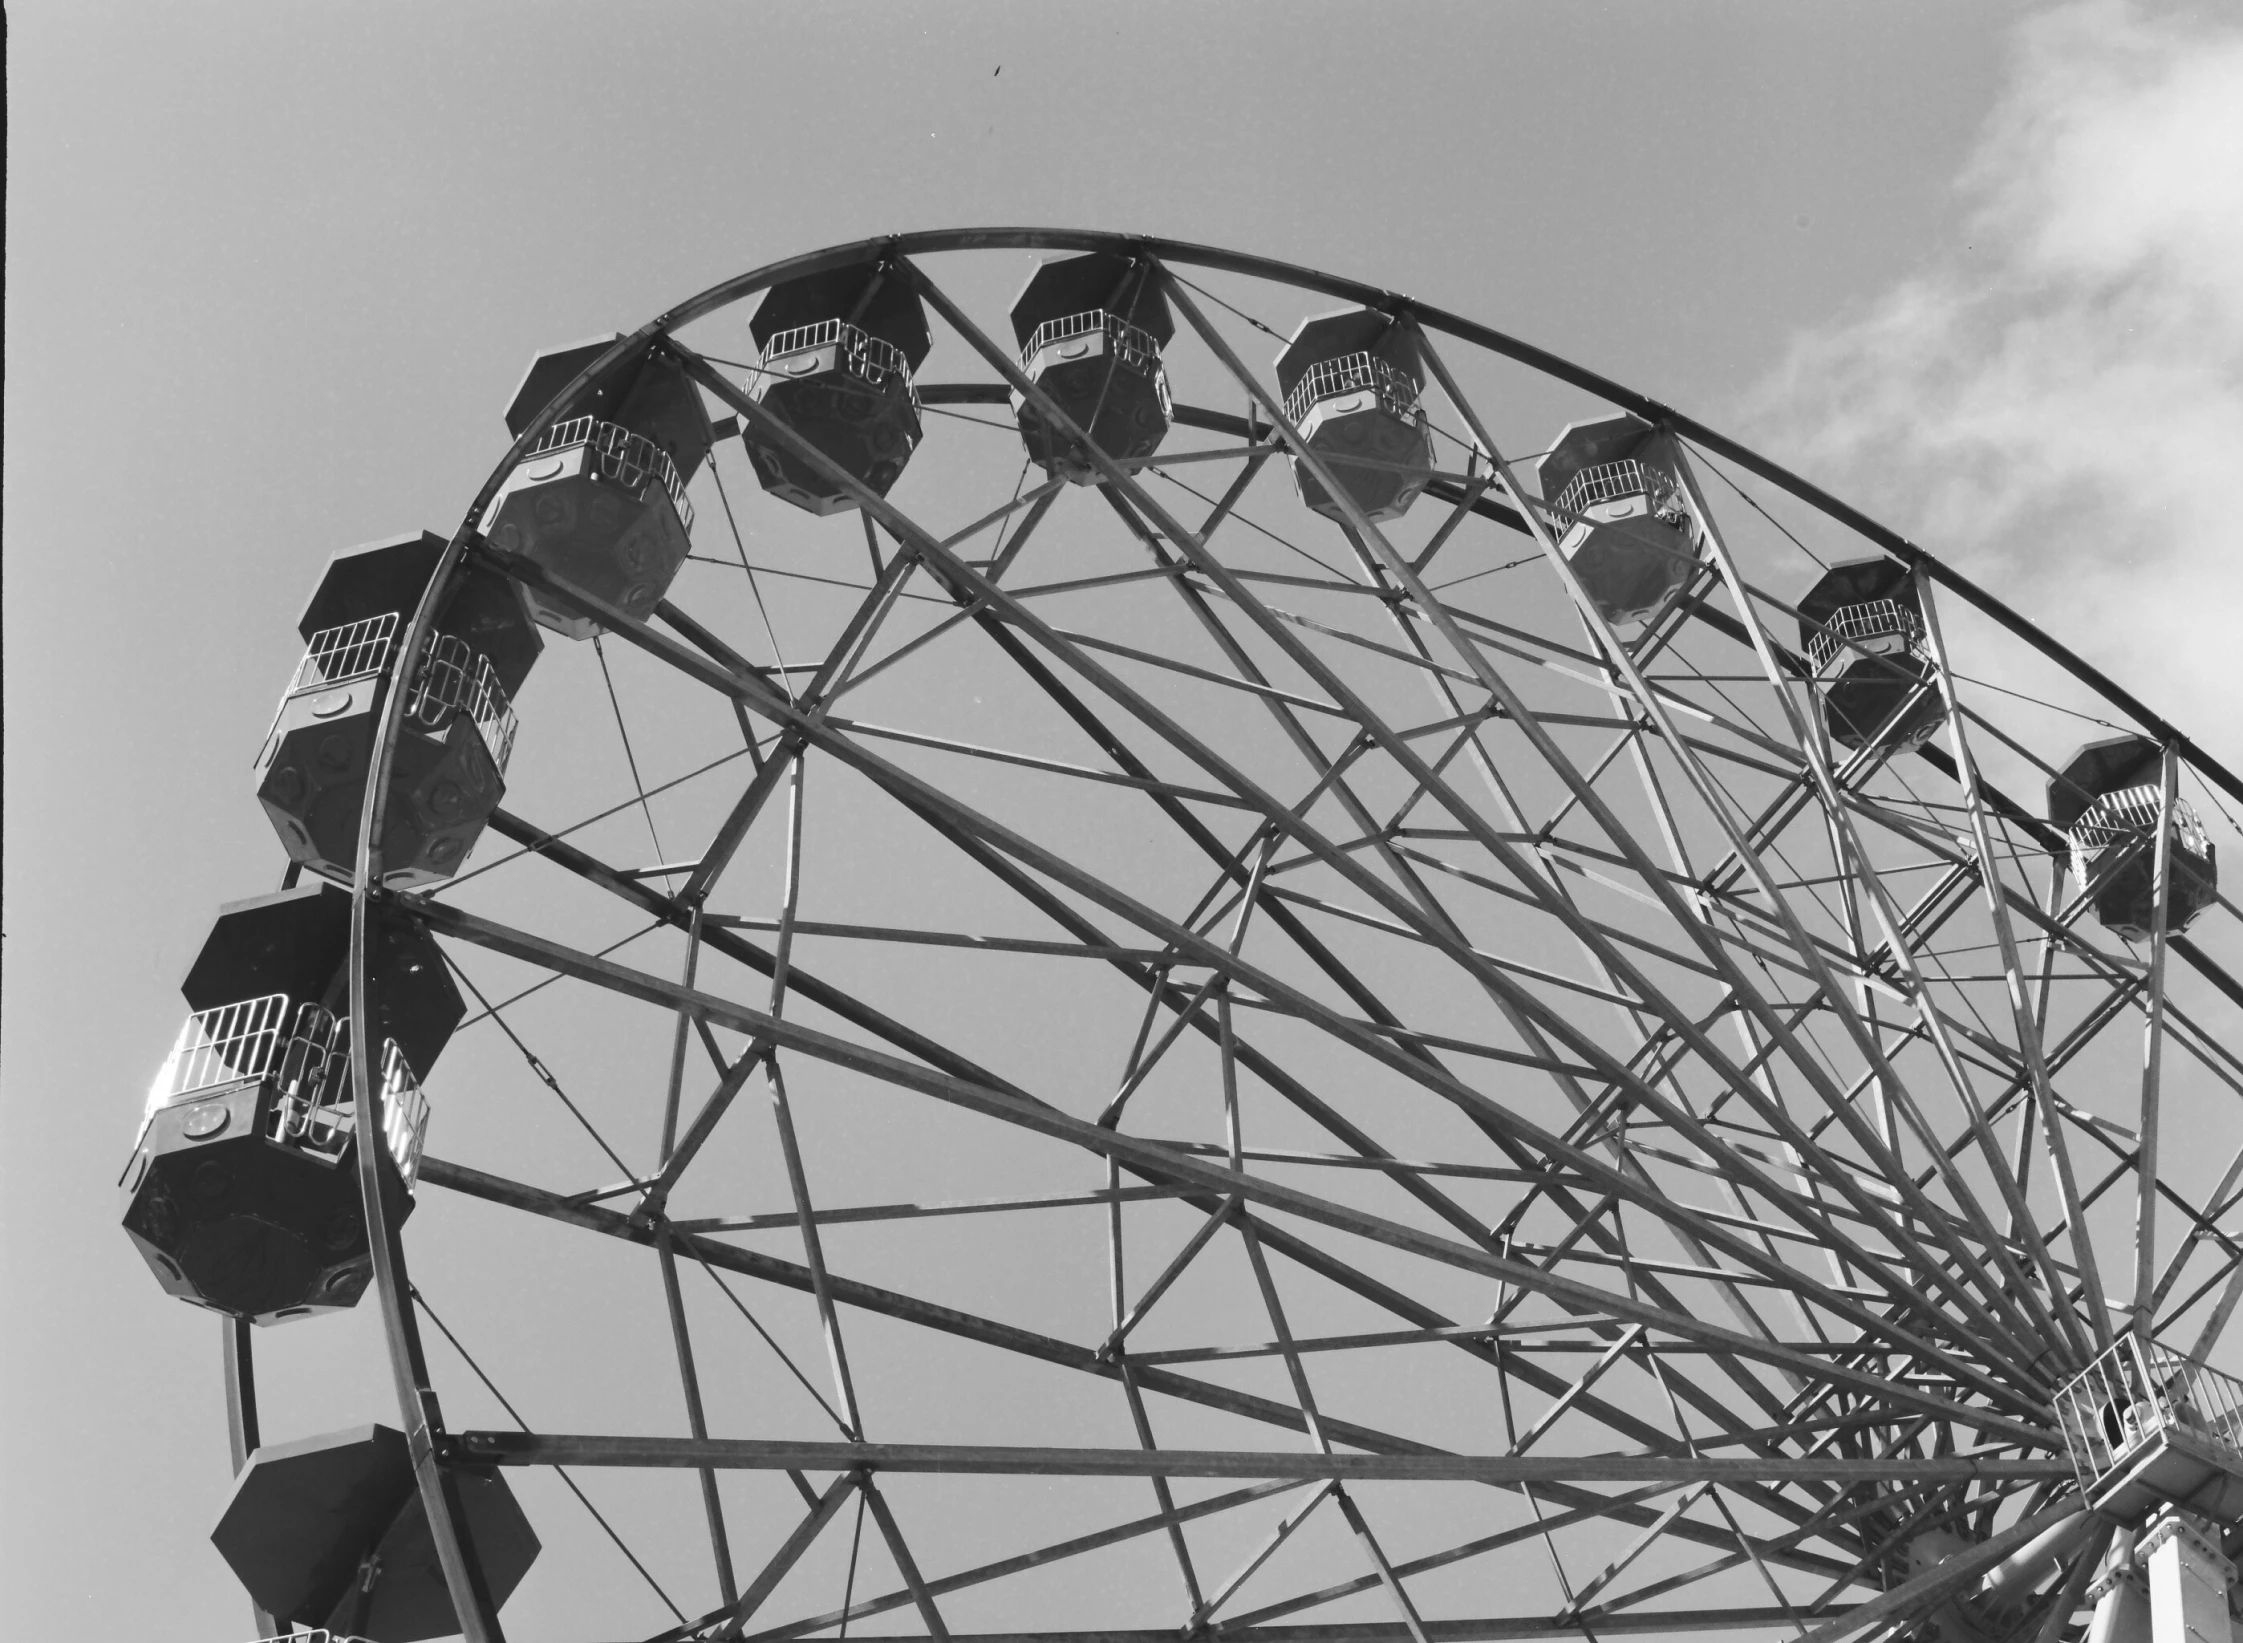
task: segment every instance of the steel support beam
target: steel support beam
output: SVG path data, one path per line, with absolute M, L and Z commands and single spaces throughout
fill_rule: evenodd
M 1274 1452 L 916 1444 L 568 1435 L 475 1431 L 456 1434 L 457 1454 L 467 1463 L 515 1466 L 545 1465 L 848 1472 L 860 1469 L 895 1472 L 1073 1477 L 1189 1477 L 1269 1480 L 1418 1481 L 1513 1485 L 1539 1483 L 1717 1483 L 1817 1479 L 1848 1484 L 1871 1482 L 1934 1483 L 2068 1479 L 2074 1475 L 2068 1458 L 1976 1458 L 1966 1455 L 1891 1458 L 1664 1455 L 1554 1456 L 1550 1455 L 1360 1454 L 1314 1450 Z M 2076 1502 L 2057 1515 L 2076 1514 Z

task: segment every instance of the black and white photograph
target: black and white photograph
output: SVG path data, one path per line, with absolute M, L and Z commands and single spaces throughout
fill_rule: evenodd
M 22 0 L 7 12 L 4 838 L 0 995 L 0 1639 L 286 1643 L 2243 1643 L 2243 4 L 2195 0 Z

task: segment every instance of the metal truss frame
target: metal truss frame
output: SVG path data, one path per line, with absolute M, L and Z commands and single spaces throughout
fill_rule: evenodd
M 910 1607 L 935 1639 L 951 1596 L 1146 1535 L 1166 1540 L 1179 1582 L 1167 1631 L 1082 1625 L 1083 1640 L 1207 1635 L 1344 1643 L 1739 1629 L 1821 1638 L 1906 1632 L 2081 1509 L 2049 1401 L 2116 1330 L 2196 1325 L 2201 1360 L 2243 1293 L 2236 1159 L 2209 1192 L 2174 1176 L 2163 1119 L 2175 1074 L 2243 1095 L 2231 1010 L 2243 995 L 2218 956 L 2238 910 L 2222 901 L 2213 941 L 2157 929 L 2139 955 L 2090 927 L 2091 887 L 2066 884 L 2058 835 L 1982 775 L 1985 747 L 2050 766 L 1957 682 L 1940 606 L 1963 602 L 2159 741 L 2168 813 L 2184 769 L 2238 801 L 2243 785 L 2173 726 L 1930 554 L 1715 431 L 1566 360 L 1389 291 L 1210 248 L 1101 234 L 998 228 L 896 236 L 778 262 L 715 287 L 620 340 L 522 434 L 468 510 L 399 650 L 409 673 L 451 577 L 482 564 L 598 622 L 672 681 L 728 704 L 753 770 L 690 863 L 620 867 L 527 817 L 493 818 L 520 855 L 685 936 L 683 971 L 660 976 L 429 894 L 385 893 L 376 841 L 409 678 L 388 696 L 354 886 L 352 1016 L 371 1020 L 370 918 L 385 900 L 447 939 L 675 1022 L 650 1166 L 619 1183 L 542 1185 L 431 1156 L 420 1181 L 653 1252 L 689 1430 L 667 1438 L 455 1431 L 444 1422 L 373 1146 L 357 1153 L 386 1344 L 421 1495 L 466 1637 L 502 1637 L 457 1496 L 461 1466 L 639 1466 L 697 1473 L 716 1605 L 665 1639 L 792 1638 Z M 824 475 L 862 514 L 872 578 L 807 661 L 765 663 L 677 604 L 645 625 L 479 540 L 474 522 L 567 396 L 611 361 L 652 346 L 673 356 L 743 431 Z M 914 289 L 980 378 L 920 387 L 926 406 L 1027 404 L 1096 469 L 1083 497 L 1052 479 L 958 527 L 938 528 L 854 480 L 687 339 L 693 327 L 783 278 L 872 262 Z M 1149 266 L 1198 360 L 1248 411 L 1176 408 L 1215 447 L 1124 464 L 1101 451 L 929 270 L 945 254 L 1110 249 Z M 1773 628 L 1797 611 L 1752 580 L 1697 467 L 1718 459 L 1914 569 L 1945 730 L 1920 748 L 1832 744 L 1806 666 Z M 1533 371 L 1671 432 L 1704 557 L 1684 600 L 1643 635 L 1613 630 L 1559 544 L 1563 530 L 1474 404 L 1486 360 Z M 1428 487 L 1431 533 L 1373 522 L 1251 366 L 1203 281 L 1233 278 L 1369 306 L 1413 332 L 1464 462 Z M 819 976 L 803 946 L 1012 953 L 1110 982 L 1138 1013 L 1133 1046 L 1094 1117 L 975 1059 L 897 1004 Z M 1093 1158 L 1104 1187 L 981 1202 L 835 1206 L 800 1141 L 788 1079 L 829 1068 Z M 1063 1207 L 1105 1216 L 1111 1325 L 1089 1343 L 970 1313 L 832 1268 L 821 1229 L 846 1222 L 1028 1216 Z M 873 1442 L 849 1352 L 862 1313 L 1116 1386 L 1136 1448 Z M 807 787 L 821 766 L 843 773 L 1043 933 L 994 935 L 802 917 Z M 694 1266 L 809 1299 L 825 1358 L 832 1440 L 725 1437 L 710 1430 L 683 1272 Z M 1153 1514 L 929 1579 L 878 1480 L 897 1472 L 1147 1480 Z M 875 677 L 970 640 L 1091 751 L 992 746 L 856 716 L 850 695 Z M 927 771 L 933 761 L 988 761 L 1143 806 L 1199 893 L 1157 896 Z M 1499 1449 L 1434 1443 L 1332 1366 L 1434 1348 L 1469 1363 L 1502 1415 Z M 760 1088 L 792 1201 L 763 1214 L 673 1219 L 671 1200 Z M 1315 577 L 1244 549 L 1248 487 L 1281 459 L 1338 499 L 1340 549 Z M 895 1589 L 768 1623 L 788 1575 L 852 1506 L 889 1551 Z M 1443 1613 L 1436 1571 L 1539 1542 L 1565 1600 L 1546 1612 Z M 1571 621 L 1519 621 L 1428 578 L 1490 540 L 1510 543 L 1561 593 Z M 1393 1489 L 1494 1490 L 1526 1507 L 1522 1523 L 1400 1555 Z M 2058 1643 L 2104 1540 L 2088 1535 L 2000 1613 L 2004 1637 Z M 1022 585 L 1068 509 L 1090 508 L 1137 553 L 1136 570 Z M 1141 1347 L 1138 1336 L 1218 1261 L 1249 1297 L 1230 1339 Z M 1349 1577 L 1269 1600 L 1270 1561 L 1327 1506 L 1361 1561 Z M 2139 1088 L 2123 1122 L 2072 1080 L 2119 1021 L 2143 1025 Z M 773 1533 L 727 1520 L 718 1476 L 745 1468 L 791 1475 L 804 1515 Z M 773 918 L 725 914 L 711 901 L 758 828 L 787 863 Z M 1291 1448 L 1183 1449 L 1158 1441 L 1153 1416 L 1171 1407 L 1296 1436 Z M 1153 1089 L 1204 1088 L 1210 1127 L 1186 1139 L 1131 1128 Z M 1080 615 L 1121 588 L 1166 599 L 1158 648 Z M 1387 1107 L 1410 1101 L 1469 1142 L 1427 1159 L 1389 1147 Z M 1195 520 L 1155 485 L 1188 461 L 1236 471 Z M 1261 1526 L 1242 1566 L 1213 1571 L 1193 1527 L 1233 1515 Z M 1125 1233 L 1153 1214 L 1199 1218 L 1145 1281 Z M 246 1338 L 228 1335 L 237 1451 L 257 1432 Z M 1265 1109 L 1323 1136 L 1321 1152 L 1249 1140 Z M 1382 1592 L 1392 1620 L 1343 1624 L 1294 1616 Z M 1244 1390 L 1221 1371 L 1261 1359 L 1283 1368 L 1283 1397 Z M 364 1034 L 353 1071 L 369 1134 L 382 1122 Z M 950 607 L 904 640 L 890 637 L 908 597 Z M 1438 972 L 1454 997 L 1430 1010 L 1395 978 Z M 787 1225 L 801 1259 L 763 1254 L 740 1235 Z M 1908 1547 L 1938 1531 L 1963 1548 L 1912 1571 Z M 1248 1484 L 1187 1501 L 1180 1478 Z M 2121 1243 L 2099 1199 L 2132 1212 Z

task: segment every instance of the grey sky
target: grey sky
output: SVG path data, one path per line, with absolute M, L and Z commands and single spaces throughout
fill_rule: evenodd
M 2239 612 L 2230 549 L 2186 520 L 2140 543 L 2118 639 L 2021 547 L 2052 529 L 2036 499 L 1946 491 L 1938 439 L 1965 441 L 1975 468 L 2041 473 L 2053 429 L 1998 398 L 2000 366 L 2053 325 L 2093 328 L 2113 287 L 2137 293 L 2153 340 L 2208 339 L 2175 421 L 2188 431 L 2236 413 L 2236 173 L 2199 163 L 2138 226 L 2154 266 L 2078 235 L 2064 189 L 2120 188 L 2049 157 L 2047 87 L 2067 88 L 2149 159 L 2203 136 L 2128 118 L 2194 52 L 2187 7 L 2150 26 L 2119 10 L 1901 4 L 1002 6 L 70 5 L 10 8 L 7 344 L 5 1214 L 0 1614 L 11 1632 L 246 1636 L 240 1591 L 202 1541 L 227 1475 L 214 1323 L 158 1296 L 116 1227 L 112 1183 L 147 1079 L 177 1022 L 176 974 L 219 902 L 269 888 L 281 863 L 250 793 L 248 760 L 294 649 L 293 621 L 315 567 L 335 548 L 414 528 L 448 529 L 503 447 L 499 411 L 534 349 L 641 321 L 723 275 L 796 251 L 903 227 L 1030 222 L 1146 230 L 1281 257 L 1404 290 L 1547 346 L 1798 461 L 1959 559 L 2233 759 L 2233 701 L 2211 701 L 2213 632 Z M 2089 518 L 2124 521 L 2133 461 L 2090 474 Z M 2231 79 L 2195 89 L 2218 142 L 2235 133 Z M 2189 482 L 2233 478 L 2233 443 L 2195 442 Z M 2116 81 L 2075 81 L 2082 55 L 2113 42 L 2127 54 Z M 2049 563 L 2098 575 L 2076 533 Z M 2045 368 L 2030 365 L 2012 398 L 2050 401 Z M 2172 406 L 2154 383 L 2128 405 L 2142 417 Z

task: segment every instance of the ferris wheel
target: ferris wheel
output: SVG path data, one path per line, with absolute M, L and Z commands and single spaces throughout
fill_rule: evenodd
M 2243 939 L 2214 848 L 2243 785 L 2180 731 L 1937 558 L 1694 420 L 1530 345 L 1395 293 L 1229 251 L 1102 233 L 961 229 L 843 245 L 742 274 L 629 333 L 540 354 L 505 415 L 512 442 L 458 528 L 338 553 L 318 578 L 255 785 L 289 861 L 282 889 L 220 911 L 122 1183 L 124 1224 L 166 1290 L 224 1314 L 236 1483 L 213 1532 L 270 1634 L 298 1626 L 395 1643 L 436 1635 L 781 1639 L 863 1635 L 1401 1643 L 1656 1633 L 2008 1643 L 2224 1641 L 2243 1522 L 2243 1387 L 2223 1332 L 2243 1292 Z M 294 1342 L 376 1308 L 397 1403 L 268 1431 Z

